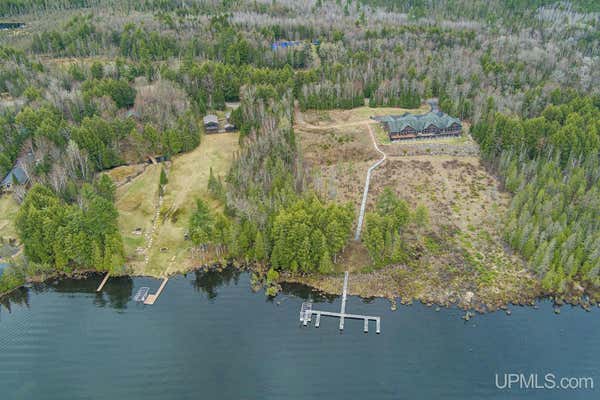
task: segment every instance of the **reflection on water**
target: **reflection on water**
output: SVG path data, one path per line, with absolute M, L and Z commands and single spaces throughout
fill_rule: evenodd
M 193 274 L 194 278 L 191 283 L 195 290 L 206 294 L 208 299 L 212 300 L 216 299 L 218 293 L 216 290 L 219 286 L 228 285 L 232 282 L 237 286 L 241 272 L 239 269 L 229 266 L 220 271 L 212 269 L 207 271 L 199 270 L 194 271 Z
M 62 279 L 52 278 L 43 283 L 35 283 L 18 289 L 5 296 L 0 298 L 0 309 L 3 305 L 10 313 L 11 309 L 11 305 L 29 305 L 30 292 L 34 294 L 39 294 L 50 291 L 58 293 L 68 294 L 85 293 L 94 295 L 92 303 L 99 307 L 108 307 L 120 310 L 127 309 L 127 304 L 131 301 L 134 282 L 133 278 L 128 276 L 116 277 L 112 277 L 99 294 L 96 290 L 102 277 L 100 274 L 89 274 L 89 276 L 83 279 L 67 278 Z
M 131 300 L 133 291 L 134 283 L 132 278 L 128 276 L 124 276 L 122 277 L 113 277 L 109 279 L 109 284 L 105 285 L 101 293 L 96 293 L 95 304 L 102 306 L 108 306 L 112 308 L 121 310 L 127 308 L 127 303 Z M 98 285 L 95 285 L 94 292 Z
M 293 295 L 302 299 L 311 301 L 315 303 L 322 303 L 326 302 L 331 303 L 341 296 L 329 294 L 322 292 L 318 291 L 311 287 L 303 284 L 297 283 L 285 283 L 285 282 L 281 285 L 282 289 L 282 293 L 288 295 Z
M 564 307 L 560 315 L 554 315 L 551 301 L 540 301 L 539 310 L 514 306 L 510 317 L 502 313 L 479 315 L 467 322 L 461 319 L 463 312 L 457 309 L 443 309 L 439 313 L 418 303 L 391 312 L 388 301 L 381 299 L 362 300 L 352 296 L 348 297 L 348 309 L 356 313 L 382 316 L 382 334 L 364 333 L 362 321 L 348 320 L 343 335 L 339 332 L 337 319 L 322 318 L 320 328 L 302 327 L 297 318 L 302 301 L 326 302 L 319 309 L 338 311 L 341 299 L 337 296 L 326 296 L 302 285 L 286 285 L 273 302 L 267 301 L 264 292 L 252 293 L 250 274 L 233 269 L 221 271 L 198 272 L 172 277 L 157 303 L 151 306 L 133 303 L 132 296 L 140 287 L 149 286 L 153 292 L 161 281 L 149 278 L 111 278 L 100 295 L 94 292 L 102 277 L 95 274 L 84 280 L 57 280 L 17 291 L 1 300 L 2 309 L 12 310 L 0 316 L 0 399 L 88 400 L 93 399 L 195 400 L 199 398 L 226 400 L 255 399 L 267 400 L 428 399 L 475 400 L 487 399 L 563 400 L 600 398 L 600 348 L 597 344 L 600 321 L 597 310 L 588 314 L 579 308 Z M 532 390 L 501 391 L 494 386 L 494 374 L 513 373 L 552 373 L 558 376 L 591 377 L 595 379 L 595 390 L 571 392 Z
M 9 294 L 2 297 L 0 297 L 0 313 L 3 306 L 10 313 L 12 309 L 12 305 L 17 305 L 29 307 L 29 289 L 25 288 L 20 288 L 15 290 Z

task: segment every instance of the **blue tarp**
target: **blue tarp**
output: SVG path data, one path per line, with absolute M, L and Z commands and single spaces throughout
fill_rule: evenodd
M 286 48 L 294 46 L 297 46 L 303 43 L 300 41 L 288 41 L 280 40 L 282 41 L 277 41 L 273 43 L 272 44 L 272 49 L 275 50 L 279 48 Z

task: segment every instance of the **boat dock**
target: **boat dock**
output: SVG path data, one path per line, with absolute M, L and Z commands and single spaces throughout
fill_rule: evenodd
M 347 290 L 349 274 L 346 270 L 344 277 L 344 279 L 341 308 L 339 313 L 335 312 L 317 310 L 313 310 L 311 301 L 302 303 L 300 314 L 300 322 L 302 322 L 303 326 L 307 326 L 309 322 L 312 322 L 312 315 L 316 315 L 315 326 L 317 329 L 320 325 L 321 316 L 336 317 L 340 318 L 339 326 L 339 330 L 343 332 L 344 326 L 344 319 L 358 319 L 364 321 L 364 332 L 368 334 L 369 321 L 375 321 L 376 325 L 376 332 L 378 335 L 381 331 L 381 318 L 377 316 L 371 316 L 346 313 Z
M 147 287 L 141 287 L 137 292 L 135 296 L 134 297 L 134 301 L 139 302 L 143 302 L 145 301 L 147 297 L 149 292 L 149 288 Z
M 147 295 L 144 301 L 144 304 L 149 305 L 153 305 L 156 301 L 162 292 L 167 283 L 169 278 L 165 277 L 162 282 L 156 293 L 152 294 L 147 294 Z
M 107 272 L 96 291 L 97 292 L 101 292 L 101 291 L 105 285 L 108 280 L 110 274 L 111 273 Z

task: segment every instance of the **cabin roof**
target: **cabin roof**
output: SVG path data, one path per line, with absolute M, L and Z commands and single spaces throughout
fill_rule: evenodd
M 19 184 L 22 184 L 27 182 L 28 178 L 28 176 L 26 172 L 19 166 L 15 166 L 3 180 L 2 182 L 2 186 L 11 185 L 12 185 L 13 181 L 13 176 Z
M 206 115 L 203 119 L 203 122 L 205 125 L 210 124 L 218 124 L 218 118 L 217 116 L 213 114 L 208 114 L 210 115 Z
M 390 132 L 399 132 L 403 130 L 407 127 L 411 127 L 417 131 L 421 131 L 432 125 L 433 125 L 440 129 L 446 129 L 455 123 L 462 127 L 461 121 L 442 112 L 430 112 L 426 114 L 418 115 L 407 113 L 400 115 L 392 115 L 375 118 L 381 122 L 387 123 Z

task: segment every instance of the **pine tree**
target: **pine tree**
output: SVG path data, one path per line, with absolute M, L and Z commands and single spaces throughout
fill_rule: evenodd
M 331 258 L 326 248 L 325 251 L 322 253 L 318 268 L 319 273 L 324 274 L 329 274 L 333 272 L 334 268 Z
M 254 254 L 255 260 L 261 263 L 265 261 L 266 259 L 266 247 L 264 239 L 262 232 L 258 229 L 256 236 L 254 246 Z

